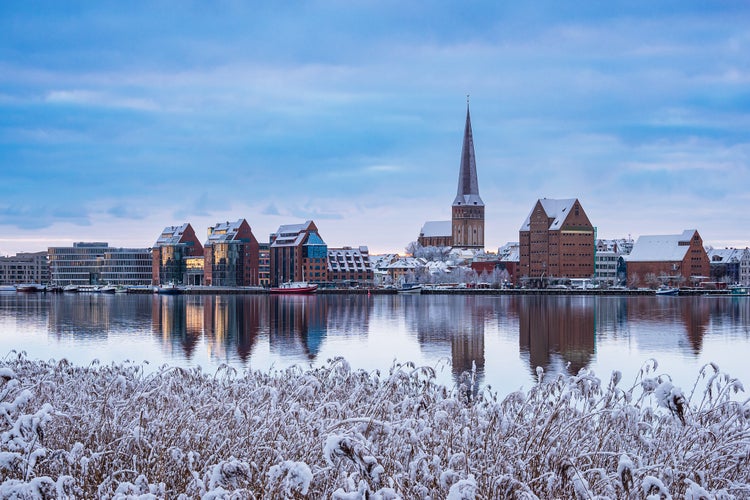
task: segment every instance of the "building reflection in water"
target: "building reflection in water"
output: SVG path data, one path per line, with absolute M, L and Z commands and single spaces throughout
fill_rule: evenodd
M 685 346 L 684 339 L 688 342 L 687 353 L 694 357 L 700 355 L 703 345 L 703 341 L 712 316 L 720 323 L 726 315 L 729 302 L 725 300 L 713 300 L 698 296 L 676 297 L 662 296 L 660 297 L 640 297 L 632 298 L 628 301 L 627 320 L 629 325 L 638 325 L 641 330 L 648 333 L 639 336 L 639 344 L 647 349 L 667 351 L 674 348 L 675 344 Z M 680 325 L 684 326 L 684 331 L 676 330 L 674 325 Z
M 110 321 L 111 315 L 110 306 L 112 302 L 111 297 L 100 294 L 91 294 L 87 293 L 76 296 L 68 294 L 57 295 L 50 301 L 48 323 L 48 330 L 59 338 L 68 336 L 75 337 L 106 339 L 110 328 Z
M 548 373 L 552 374 L 564 371 L 570 374 L 575 374 L 590 363 L 593 357 L 595 348 L 595 298 L 584 296 L 566 296 L 555 297 L 530 295 L 518 298 L 519 330 L 519 346 L 522 357 L 527 357 L 531 375 L 535 376 L 536 368 L 541 367 Z
M 312 361 L 316 359 L 326 335 L 326 326 L 328 302 L 322 297 L 315 295 L 273 295 L 268 298 L 270 313 L 270 345 L 271 351 L 287 356 L 304 355 L 308 360 Z
M 164 347 L 172 354 L 177 350 L 181 351 L 186 359 L 191 359 L 198 343 L 201 339 L 203 328 L 203 324 L 201 316 L 201 306 L 194 297 L 163 295 L 152 295 L 152 330 L 161 340 Z
M 463 373 L 471 371 L 476 366 L 475 391 L 483 380 L 485 371 L 485 321 L 493 315 L 492 303 L 474 295 L 438 295 L 434 296 L 400 295 L 394 297 L 394 307 L 398 306 L 404 308 L 407 322 L 417 333 L 417 338 L 422 350 L 431 353 L 441 353 L 450 359 L 453 378 L 457 383 Z
M 268 330 L 268 315 L 267 304 L 264 297 L 256 295 L 215 295 L 202 297 L 204 323 L 207 347 L 210 356 L 222 360 L 234 358 L 236 354 L 242 362 L 247 362 L 252 354 L 253 349 L 261 333 Z

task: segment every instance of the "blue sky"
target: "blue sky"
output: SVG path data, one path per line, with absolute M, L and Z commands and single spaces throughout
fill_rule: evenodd
M 40 250 L 77 241 L 107 241 L 116 246 L 150 247 L 165 226 L 190 222 L 201 237 L 216 222 L 246 218 L 261 242 L 280 225 L 314 219 L 329 246 L 368 244 L 372 252 L 399 251 L 416 238 L 425 220 L 448 220 L 457 183 L 466 101 L 470 95 L 480 193 L 486 204 L 486 241 L 488 250 L 518 238 L 518 229 L 537 198 L 579 198 L 601 238 L 677 233 L 696 227 L 708 245 L 750 246 L 750 4 L 744 1 L 438 2 L 367 1 L 295 2 L 0 2 L 0 254 Z

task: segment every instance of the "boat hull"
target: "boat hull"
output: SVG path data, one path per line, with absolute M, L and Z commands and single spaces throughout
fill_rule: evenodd
M 317 290 L 318 286 L 317 284 L 298 283 L 285 283 L 278 287 L 274 287 L 270 289 L 270 293 L 275 294 L 293 294 L 297 295 L 302 294 L 309 294 L 313 293 Z

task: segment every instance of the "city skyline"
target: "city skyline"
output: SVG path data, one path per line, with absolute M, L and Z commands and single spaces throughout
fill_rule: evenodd
M 117 247 L 152 247 L 164 227 L 190 222 L 203 242 L 209 226 L 245 217 L 260 242 L 282 225 L 314 220 L 328 246 L 367 245 L 372 253 L 400 252 L 417 237 L 424 221 L 449 219 L 459 170 L 467 94 L 471 94 L 471 113 L 480 194 L 486 205 L 485 247 L 492 252 L 508 241 L 515 241 L 529 208 L 538 198 L 579 198 L 601 239 L 698 230 L 707 245 L 749 247 L 750 139 L 749 6 L 744 2 L 628 2 L 560 4 L 553 2 L 501 5 L 490 2 L 433 6 L 387 2 L 356 4 L 319 2 L 280 7 L 238 3 L 186 4 L 168 1 L 160 3 L 5 3 L 0 6 L 0 211 L 0 255 L 38 251 L 79 241 L 106 241 Z

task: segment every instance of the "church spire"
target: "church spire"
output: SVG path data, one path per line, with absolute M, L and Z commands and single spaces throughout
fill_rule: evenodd
M 485 206 L 479 195 L 474 146 L 469 107 L 469 95 L 467 95 L 467 107 L 466 120 L 463 141 L 459 174 L 457 194 L 453 206 L 462 205 Z

